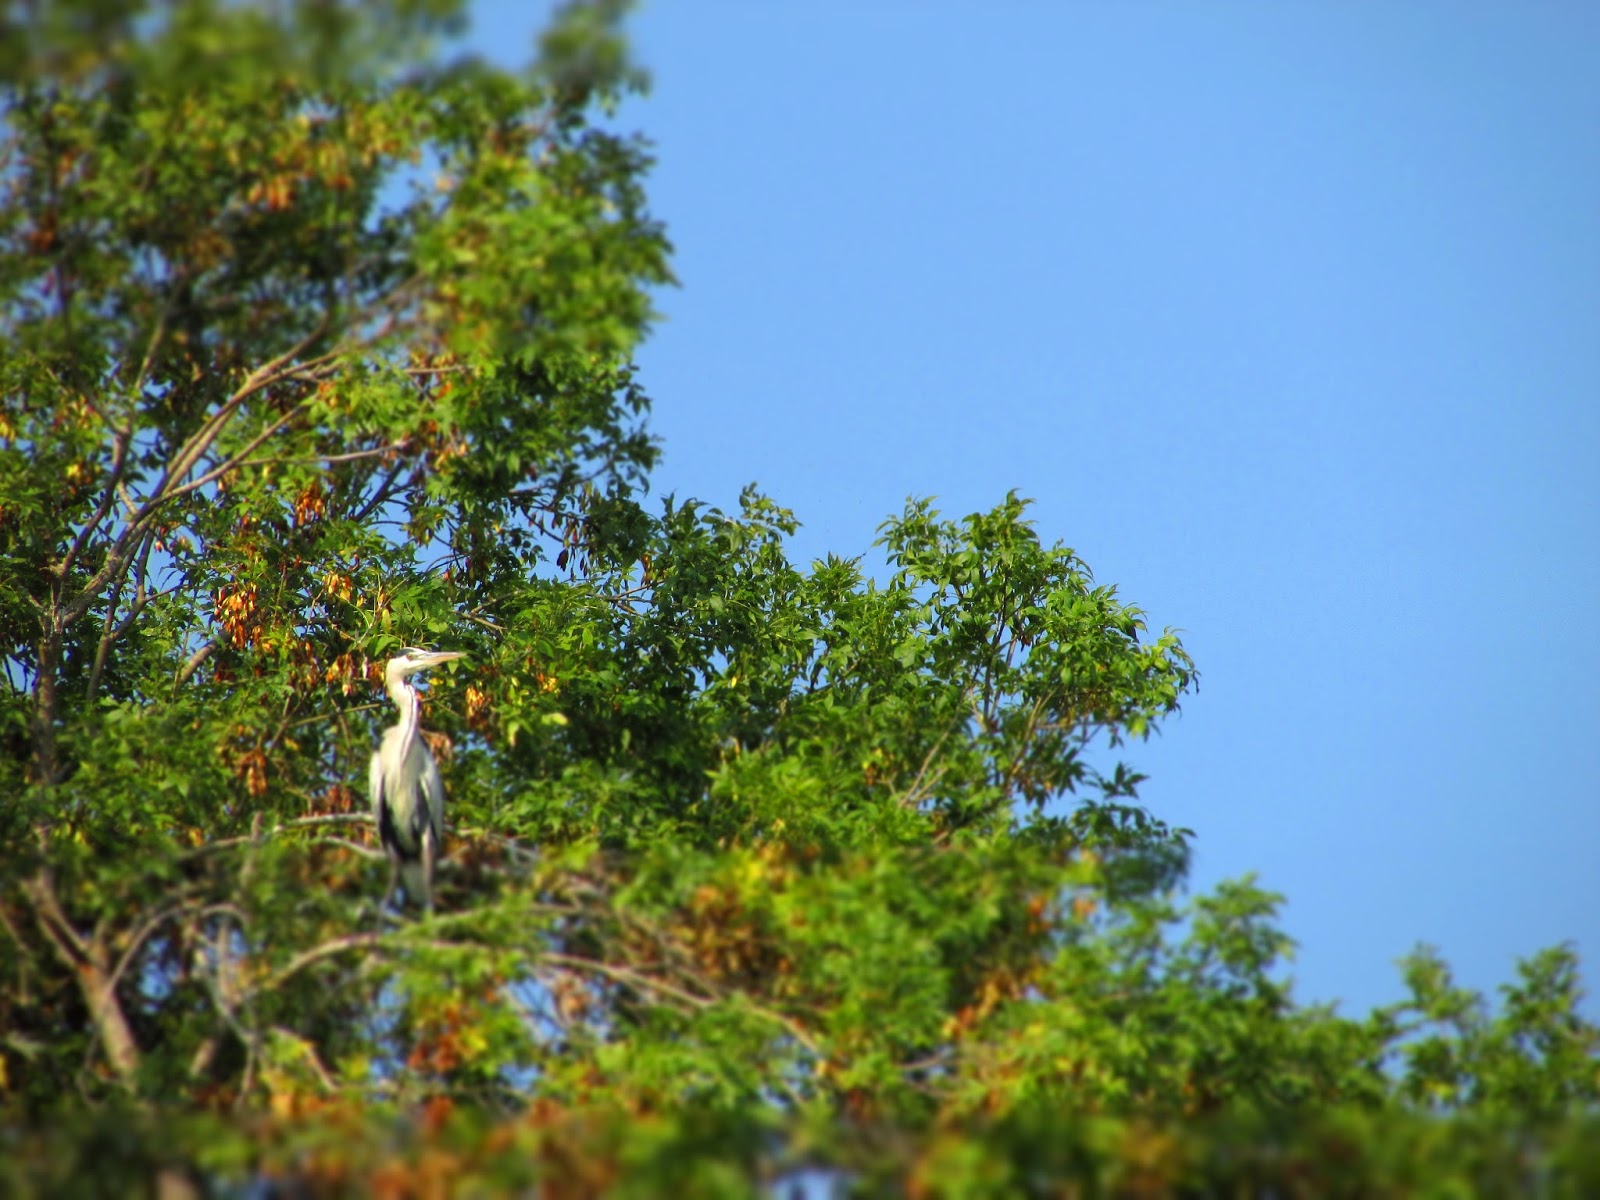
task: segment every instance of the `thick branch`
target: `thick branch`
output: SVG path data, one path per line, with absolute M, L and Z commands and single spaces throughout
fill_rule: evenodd
M 548 951 L 540 954 L 540 961 L 598 975 L 627 986 L 654 992 L 664 997 L 674 999 L 696 1010 L 707 1008 L 719 1002 L 722 997 L 697 995 L 684 989 L 636 971 L 580 956 Z M 780 1026 L 811 1054 L 822 1057 L 820 1049 L 808 1033 L 793 1019 L 779 1012 L 756 1004 L 745 993 L 736 993 L 739 1000 L 753 1013 Z
M 113 428 L 113 452 L 111 472 L 95 511 L 78 532 L 57 568 L 60 578 L 65 579 L 95 531 L 110 512 L 123 485 L 123 478 L 127 460 L 127 452 L 132 440 L 131 433 Z
M 122 573 L 158 512 L 169 500 L 199 488 L 239 462 L 287 423 L 304 405 L 297 406 L 282 419 L 270 423 L 246 448 L 200 480 L 176 487 L 195 468 L 247 400 L 269 386 L 307 370 L 311 366 L 335 359 L 333 352 L 306 363 L 297 362 L 298 357 L 325 335 L 333 319 L 325 312 L 316 327 L 285 352 L 257 368 L 214 413 L 210 415 L 169 460 L 153 490 L 111 544 L 99 569 L 71 602 L 60 607 L 63 626 L 81 616 L 109 581 Z M 89 524 L 77 540 L 84 541 L 96 523 Z M 83 547 L 75 542 L 73 556 Z
M 449 950 L 482 949 L 474 945 L 433 939 L 419 939 L 388 933 L 363 933 L 346 935 L 329 941 L 299 954 L 262 984 L 257 992 L 269 992 L 281 986 L 296 974 L 315 963 L 353 950 L 370 949 L 397 941 L 409 945 Z
M 146 508 L 164 500 L 172 483 L 185 477 L 209 450 L 238 409 L 251 397 L 280 379 L 291 375 L 302 367 L 295 360 L 325 335 L 332 321 L 331 313 L 325 312 L 311 331 L 283 353 L 256 368 L 224 403 L 191 436 L 167 464 Z
M 36 921 L 41 932 L 76 976 L 96 1030 L 105 1048 L 107 1057 L 122 1084 L 132 1091 L 140 1064 L 140 1053 L 131 1029 L 116 997 L 108 947 L 99 938 L 85 939 L 76 932 L 62 910 L 49 877 L 41 871 L 22 886 L 33 905 Z
M 37 671 L 34 688 L 34 728 L 33 732 L 34 782 L 45 787 L 54 786 L 60 773 L 56 733 L 57 695 L 57 680 L 62 642 L 62 631 L 53 613 L 43 613 L 41 617 L 42 634 L 37 649 Z
M 173 688 L 174 694 L 178 691 L 188 682 L 203 663 L 216 650 L 216 643 L 208 641 L 200 646 L 185 662 L 175 677 Z
M 379 933 L 363 933 L 340 937 L 301 953 L 268 979 L 262 990 L 269 991 L 274 990 L 300 971 L 324 959 L 352 950 L 376 947 L 383 941 L 386 935 Z
M 135 594 L 127 613 L 120 622 L 116 620 L 116 608 L 121 596 L 120 583 L 114 586 L 108 606 L 103 630 L 85 688 L 85 695 L 92 702 L 96 694 L 112 646 L 130 629 L 154 596 L 148 586 L 148 565 L 155 539 L 154 530 L 144 536 L 142 550 L 138 552 L 138 564 L 135 570 Z

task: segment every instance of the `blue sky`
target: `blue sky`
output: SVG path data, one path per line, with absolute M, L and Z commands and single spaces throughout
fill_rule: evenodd
M 1600 466 L 1600 6 L 1582 3 L 892 3 L 645 5 L 630 23 L 637 56 L 654 74 L 653 92 L 622 115 L 657 144 L 651 208 L 670 226 L 682 288 L 661 293 L 662 322 L 640 359 L 666 455 L 654 487 L 731 507 L 752 480 L 804 520 L 794 557 L 867 552 L 879 523 L 913 495 L 933 495 L 949 515 L 990 507 L 1012 488 L 1034 498 L 1039 533 L 1071 546 L 1157 625 L 1181 626 L 1203 682 L 1162 736 L 1132 750 L 1154 813 L 1197 830 L 1196 886 L 1251 871 L 1287 897 L 1299 995 L 1357 1012 L 1400 994 L 1393 961 L 1420 941 L 1440 946 L 1464 983 L 1489 990 L 1536 948 L 1570 939 L 1600 973 Z M 531 46 L 535 6 L 479 0 L 474 40 L 508 58 Z

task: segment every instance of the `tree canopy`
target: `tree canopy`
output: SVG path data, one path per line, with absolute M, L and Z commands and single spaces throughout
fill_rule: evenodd
M 455 0 L 242 4 L 216 0 L 61 0 L 0 17 L 4 156 L 0 177 L 0 789 L 0 1180 L 20 1194 L 127 1193 L 129 1179 L 202 1195 L 277 1182 L 294 1195 L 756 1194 L 810 1170 L 864 1195 L 1593 1194 L 1600 1189 L 1600 1031 L 1582 1016 L 1576 955 L 1561 946 L 1532 957 L 1493 1008 L 1424 949 L 1403 965 L 1409 1000 L 1357 1018 L 1295 1001 L 1274 897 L 1247 879 L 1186 899 L 1189 840 L 1141 806 L 1131 752 L 1194 692 L 1198 676 L 1182 645 L 1031 524 L 1020 497 L 956 518 L 916 499 L 880 527 L 881 579 L 856 556 L 792 563 L 793 514 L 752 487 L 733 511 L 645 490 L 656 454 L 633 356 L 670 274 L 670 243 L 646 206 L 647 144 L 616 129 L 615 99 L 639 82 L 612 2 L 564 8 L 518 72 L 459 55 Z M 423 726 L 446 779 L 449 831 L 433 917 L 380 911 L 385 869 L 367 811 L 366 760 L 391 714 L 380 685 L 383 662 L 406 644 L 465 651 L 428 689 Z

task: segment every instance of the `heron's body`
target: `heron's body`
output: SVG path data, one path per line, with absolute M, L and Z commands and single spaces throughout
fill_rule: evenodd
M 419 732 L 421 705 L 417 691 L 407 680 L 411 674 L 462 656 L 458 654 L 407 649 L 387 663 L 385 674 L 386 690 L 401 714 L 399 722 L 385 731 L 368 767 L 370 799 L 381 842 L 391 858 L 391 874 L 385 904 L 392 900 L 397 886 L 403 886 L 409 901 L 432 911 L 432 881 L 443 833 L 444 791 L 436 762 Z

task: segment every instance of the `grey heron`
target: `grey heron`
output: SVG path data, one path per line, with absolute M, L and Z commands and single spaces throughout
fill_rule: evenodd
M 382 845 L 388 853 L 392 869 L 383 905 L 392 902 L 397 885 L 403 885 L 409 902 L 421 905 L 427 913 L 433 910 L 432 884 L 435 865 L 442 842 L 444 799 L 443 786 L 435 759 L 419 733 L 421 706 L 417 690 L 408 680 L 412 675 L 464 656 L 459 652 L 437 652 L 408 647 L 387 662 L 384 673 L 385 689 L 399 711 L 399 722 L 384 731 L 379 747 L 372 755 L 369 770 L 369 794 Z

